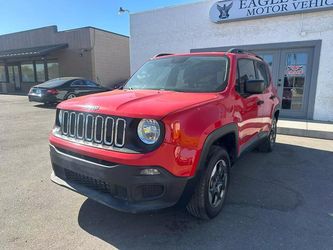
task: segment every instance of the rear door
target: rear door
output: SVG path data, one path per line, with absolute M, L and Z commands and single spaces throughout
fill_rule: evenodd
M 250 59 L 244 58 L 240 58 L 238 61 L 238 70 L 236 86 L 236 90 L 239 96 L 238 101 L 239 105 L 235 105 L 239 115 L 238 120 L 239 137 L 240 147 L 240 152 L 241 152 L 256 142 L 258 133 L 262 128 L 262 120 L 260 116 L 258 105 L 260 105 L 261 100 L 261 96 L 257 94 L 250 95 L 245 93 L 245 83 L 249 80 L 254 80 L 257 78 L 256 73 L 255 61 Z
M 104 89 L 96 83 L 92 81 L 88 80 L 85 80 L 86 85 L 90 93 L 96 93 L 106 91 L 106 89 Z
M 86 80 L 81 79 L 77 79 L 73 81 L 72 82 L 70 85 L 71 90 L 76 96 L 80 96 L 89 94 L 90 92 L 90 87 L 89 89 L 85 81 Z
M 265 89 L 262 94 L 258 95 L 260 99 L 260 101 L 258 104 L 258 113 L 260 117 L 262 120 L 262 127 L 260 131 L 258 132 L 266 132 L 270 131 L 271 121 L 271 117 L 274 106 L 275 98 L 278 98 L 273 94 L 272 90 L 271 81 L 271 76 L 269 72 L 269 70 L 265 63 L 264 63 L 260 61 L 256 61 L 255 64 L 256 65 L 257 77 L 258 80 L 263 80 L 265 83 Z

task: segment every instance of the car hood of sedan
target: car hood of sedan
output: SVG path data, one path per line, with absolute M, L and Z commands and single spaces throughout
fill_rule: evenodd
M 114 91 L 97 94 L 76 98 L 63 102 L 58 105 L 58 108 L 62 109 L 111 115 L 127 117 L 146 118 L 161 118 L 170 113 L 189 108 L 198 104 L 208 102 L 217 98 L 217 93 L 189 93 L 169 91 L 147 90 L 114 90 Z

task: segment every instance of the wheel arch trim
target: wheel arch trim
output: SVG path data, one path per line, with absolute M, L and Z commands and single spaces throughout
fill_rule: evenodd
M 209 153 L 209 151 L 212 145 L 221 138 L 229 134 L 234 133 L 235 137 L 235 156 L 238 157 L 238 137 L 239 139 L 238 132 L 238 128 L 237 124 L 233 123 L 231 123 L 215 130 L 207 136 L 207 137 L 202 148 L 202 149 L 199 160 L 196 170 L 195 175 L 200 174 L 204 169 L 205 163 Z

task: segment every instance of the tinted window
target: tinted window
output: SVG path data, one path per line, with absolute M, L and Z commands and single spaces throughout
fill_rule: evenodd
M 45 75 L 44 62 L 36 62 L 36 70 L 37 82 L 45 82 L 46 78 L 45 80 Z
M 227 81 L 228 61 L 226 57 L 204 56 L 178 56 L 176 57 L 171 57 L 154 60 L 148 62 L 132 76 L 130 80 L 126 83 L 125 89 L 156 89 L 189 92 L 215 92 L 220 91 L 224 88 Z
M 96 83 L 88 80 L 85 81 L 87 86 L 94 87 L 98 86 Z
M 269 75 L 267 71 L 267 68 L 265 64 L 261 62 L 257 62 L 257 79 L 260 80 L 264 80 L 266 88 L 269 84 Z
M 236 90 L 240 93 L 244 93 L 244 85 L 246 81 L 251 80 L 255 80 L 256 78 L 256 72 L 255 70 L 254 61 L 249 59 L 240 59 L 238 62 L 238 77 L 236 85 Z
M 48 71 L 48 77 L 49 79 L 53 79 L 59 77 L 59 64 L 56 62 L 49 62 L 47 63 Z
M 74 80 L 71 84 L 71 86 L 86 86 L 86 85 L 85 81 L 81 80 Z
M 0 82 L 6 82 L 6 75 L 5 66 L 2 64 L 0 64 Z
M 22 63 L 21 66 L 22 81 L 25 82 L 33 82 L 35 81 L 34 68 L 33 63 Z
M 66 82 L 66 80 L 58 79 L 52 79 L 54 80 L 50 80 L 38 85 L 40 87 L 45 87 L 54 88 L 58 87 L 62 85 Z

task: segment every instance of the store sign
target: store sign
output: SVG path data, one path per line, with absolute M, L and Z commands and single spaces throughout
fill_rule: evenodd
M 277 15 L 292 14 L 300 12 L 325 10 L 332 8 L 333 10 L 333 0 L 223 0 L 217 2 L 211 7 L 210 12 L 210 18 L 212 22 L 219 23 L 230 21 L 252 18 Z

